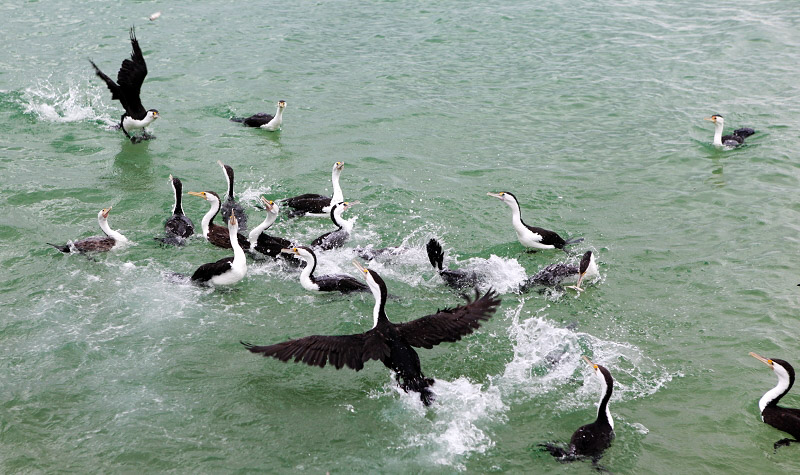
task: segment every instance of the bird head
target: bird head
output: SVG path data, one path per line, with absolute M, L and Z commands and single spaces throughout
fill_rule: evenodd
M 159 113 L 158 110 L 154 109 L 151 109 L 147 111 L 147 116 L 152 118 L 153 121 L 159 117 Z
M 724 125 L 724 121 L 723 116 L 716 114 L 715 114 L 710 117 L 705 118 L 705 120 L 710 121 L 718 125 L 718 126 L 722 126 Z
M 271 200 L 267 200 L 265 197 L 261 196 L 260 199 L 261 202 L 264 206 L 267 212 L 271 214 L 276 215 L 279 213 L 279 206 Z
M 193 196 L 197 196 L 202 198 L 208 201 L 215 202 L 219 202 L 219 197 L 216 192 L 211 191 L 195 192 L 190 191 L 188 194 Z
M 486 194 L 488 195 L 499 199 L 505 203 L 509 205 L 514 205 L 518 204 L 516 197 L 510 192 L 504 191 L 496 193 L 490 192 Z
M 279 100 L 277 105 L 280 109 L 284 109 L 286 106 L 286 101 L 282 100 Z
M 101 210 L 98 214 L 98 219 L 101 220 L 106 220 L 112 208 L 110 205 L 108 208 L 105 208 Z

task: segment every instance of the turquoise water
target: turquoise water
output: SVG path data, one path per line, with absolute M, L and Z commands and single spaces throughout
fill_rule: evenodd
M 772 443 L 785 436 L 759 420 L 757 401 L 776 379 L 749 351 L 798 363 L 798 331 L 798 167 L 800 13 L 794 2 L 585 2 L 294 2 L 230 5 L 201 1 L 184 6 L 161 2 L 109 3 L 66 1 L 2 5 L 0 68 L 1 251 L 4 318 L 0 319 L 0 467 L 3 472 L 485 472 L 593 472 L 589 463 L 561 464 L 534 449 L 541 441 L 568 440 L 575 428 L 594 419 L 598 386 L 579 356 L 584 353 L 609 368 L 618 383 L 611 404 L 617 437 L 601 463 L 611 471 L 623 473 L 784 473 L 800 470 L 797 446 L 772 451 Z M 167 175 L 180 176 L 186 191 L 225 190 L 217 159 L 232 165 L 252 223 L 261 220 L 257 196 L 275 199 L 305 192 L 330 192 L 330 165 L 346 161 L 342 179 L 345 199 L 360 201 L 354 235 L 346 248 L 326 254 L 322 272 L 352 272 L 353 247 L 407 244 L 413 250 L 395 261 L 372 264 L 399 298 L 386 306 L 391 320 L 405 321 L 460 302 L 428 266 L 423 244 L 431 237 L 441 238 L 452 266 L 474 268 L 504 295 L 502 309 L 479 331 L 461 342 L 420 351 L 425 374 L 436 378 L 437 403 L 428 409 L 397 389 L 388 370 L 375 362 L 359 373 L 307 367 L 258 358 L 242 350 L 239 339 L 264 344 L 311 334 L 356 333 L 371 326 L 372 296 L 311 295 L 275 263 L 250 263 L 247 278 L 231 290 L 214 290 L 171 285 L 162 274 L 184 272 L 228 254 L 197 239 L 184 249 L 163 249 L 154 243 L 173 204 Z M 584 293 L 514 294 L 513 288 L 544 265 L 571 258 L 560 252 L 524 253 L 511 228 L 508 209 L 485 192 L 514 191 L 528 223 L 587 238 L 574 251 L 596 250 L 602 277 Z M 133 145 L 109 127 L 122 113 L 85 61 L 88 56 L 111 75 L 130 51 L 126 30 L 135 23 L 150 72 L 142 91 L 144 105 L 161 111 L 150 142 Z M 113 204 L 109 223 L 136 243 L 126 249 L 91 259 L 62 255 L 45 244 L 97 234 L 96 211 Z M 728 129 L 749 125 L 759 132 L 737 151 L 712 148 L 711 113 L 724 114 Z M 230 116 L 272 111 L 279 98 L 288 101 L 281 133 L 245 129 L 227 121 Z M 274 233 L 307 242 L 331 227 L 325 220 L 278 220 Z M 208 206 L 197 197 L 185 196 L 185 210 L 197 225 Z M 546 367 L 543 357 L 554 350 L 566 352 L 555 368 Z M 800 407 L 800 397 L 790 392 L 785 405 Z

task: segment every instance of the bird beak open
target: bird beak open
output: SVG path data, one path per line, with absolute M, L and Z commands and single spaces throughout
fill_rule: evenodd
M 233 226 L 237 225 L 237 221 L 234 214 L 231 214 L 231 215 L 229 219 L 229 223 L 232 227 Z
M 593 363 L 587 356 L 583 355 L 582 354 L 582 358 L 591 366 L 595 369 L 597 369 L 597 364 Z
M 344 166 L 344 162 L 336 162 L 336 164 L 335 165 L 337 170 L 342 170 Z
M 274 209 L 274 202 L 270 200 L 267 200 L 263 195 L 260 199 L 262 203 L 269 212 L 272 212 Z
M 296 248 L 285 248 L 281 249 L 282 254 L 283 253 L 290 254 L 298 254 L 298 249 Z
M 493 197 L 503 200 L 503 193 L 496 193 L 488 192 L 487 195 Z
M 361 272 L 365 274 L 369 273 L 368 272 L 368 270 L 355 260 L 352 261 L 355 267 Z
M 203 192 L 195 192 L 191 191 L 187 193 L 190 195 L 200 197 L 204 199 L 206 199 L 205 193 Z
M 109 207 L 109 208 L 104 209 L 102 214 L 103 218 L 107 218 L 112 208 L 113 207 Z
M 763 357 L 753 352 L 750 352 L 749 355 L 764 363 L 771 367 L 773 366 L 773 364 L 772 360 Z

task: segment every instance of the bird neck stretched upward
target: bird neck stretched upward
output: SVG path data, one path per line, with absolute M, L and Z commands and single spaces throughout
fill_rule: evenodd
M 722 122 L 717 121 L 716 123 L 715 121 L 715 129 L 713 141 L 713 145 L 717 146 L 721 146 L 723 145 L 722 140 L 722 136 L 724 125 Z
M 600 376 L 602 381 L 601 388 L 602 386 L 602 397 L 598 405 L 597 422 L 607 422 L 613 430 L 614 426 L 614 422 L 610 412 L 608 404 L 613 391 L 613 381 L 612 385 L 608 385 L 604 377 L 601 372 Z
M 239 266 L 245 265 L 246 259 L 244 251 L 241 246 L 238 240 L 238 226 L 229 224 L 228 229 L 231 246 L 234 252 L 234 258 L 231 266 L 235 268 Z
M 277 214 L 275 214 L 268 212 L 266 217 L 264 221 L 255 228 L 249 233 L 249 239 L 251 246 L 255 246 L 256 243 L 260 234 L 270 227 L 275 222 L 277 218 Z
M 125 236 L 118 232 L 110 228 L 106 219 L 99 219 L 99 224 L 101 229 L 107 236 L 112 238 L 118 242 L 126 242 L 129 240 Z
M 792 383 L 791 379 L 787 371 L 782 367 L 776 364 L 773 365 L 774 372 L 778 378 L 778 384 L 771 390 L 765 393 L 759 401 L 759 408 L 762 413 L 767 406 L 776 406 L 782 397 L 788 392 L 791 387 Z
M 185 215 L 182 206 L 182 189 L 181 185 L 177 186 L 173 183 L 174 194 L 174 198 L 173 215 Z
M 331 203 L 335 204 L 344 201 L 343 194 L 339 181 L 341 173 L 341 169 L 334 169 L 332 173 L 333 196 L 331 199 Z

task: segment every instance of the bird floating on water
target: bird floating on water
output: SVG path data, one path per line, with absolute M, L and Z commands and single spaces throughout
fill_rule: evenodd
M 98 223 L 105 236 L 94 236 L 76 241 L 71 241 L 64 245 L 49 244 L 64 253 L 70 253 L 73 249 L 78 252 L 82 253 L 91 252 L 106 252 L 119 247 L 129 242 L 127 238 L 119 232 L 110 228 L 107 219 L 112 207 L 101 209 L 98 215 Z
M 345 163 L 340 161 L 335 163 L 332 168 L 332 175 L 333 197 L 316 194 L 305 194 L 289 198 L 282 200 L 288 207 L 292 208 L 289 214 L 290 217 L 304 216 L 319 217 L 327 217 L 333 205 L 344 201 L 342 190 L 339 183 L 339 179 Z
M 343 293 L 366 291 L 370 290 L 365 284 L 349 275 L 343 274 L 335 274 L 319 276 L 314 275 L 317 264 L 317 257 L 315 252 L 310 248 L 303 246 L 296 246 L 298 247 L 284 248 L 281 252 L 295 256 L 305 261 L 306 265 L 302 270 L 300 276 L 300 282 L 304 289 L 311 291 L 328 292 L 337 291 Z
M 276 114 L 274 116 L 266 113 L 258 113 L 247 118 L 241 117 L 232 117 L 230 121 L 242 123 L 248 127 L 256 127 L 270 131 L 275 131 L 281 128 L 282 122 L 282 115 L 287 103 L 283 100 L 280 100 L 277 104 Z
M 568 447 L 564 448 L 551 443 L 539 444 L 553 456 L 559 458 L 563 461 L 571 461 L 583 457 L 591 457 L 595 464 L 610 445 L 614 437 L 614 422 L 608 407 L 609 401 L 613 391 L 613 379 L 609 371 L 604 367 L 592 362 L 587 356 L 582 357 L 592 368 L 601 385 L 601 398 L 598 406 L 597 417 L 594 422 L 580 427 L 573 433 Z
M 741 128 L 734 131 L 732 135 L 722 135 L 724 124 L 724 117 L 718 114 L 716 114 L 704 119 L 715 123 L 715 131 L 713 141 L 713 145 L 718 146 L 736 147 L 743 144 L 746 138 L 755 133 L 755 130 L 751 128 Z
M 518 239 L 520 243 L 527 247 L 537 249 L 551 249 L 555 248 L 564 250 L 565 246 L 583 241 L 583 238 L 576 238 L 565 240 L 555 232 L 541 228 L 527 225 L 521 220 L 521 212 L 519 203 L 515 195 L 509 192 L 504 192 L 494 193 L 490 192 L 486 195 L 497 198 L 508 205 L 512 211 L 512 224 L 517 234 Z
M 201 192 L 188 192 L 189 195 L 200 197 L 208 201 L 211 205 L 210 209 L 204 216 L 201 221 L 201 225 L 203 236 L 210 243 L 222 248 L 230 249 L 231 245 L 227 228 L 216 224 L 213 221 L 220 210 L 221 204 L 219 195 L 212 191 L 205 191 Z M 250 244 L 246 237 L 239 233 L 237 235 L 239 244 L 243 248 L 250 249 Z
M 341 247 L 348 238 L 352 232 L 353 226 L 358 217 L 354 217 L 347 220 L 342 218 L 342 213 L 351 207 L 359 203 L 359 201 L 343 202 L 334 205 L 330 212 L 331 219 L 338 229 L 324 234 L 316 238 L 312 243 L 312 247 L 316 247 L 323 250 L 328 250 Z
M 267 212 L 265 220 L 251 231 L 248 236 L 249 246 L 249 251 L 253 254 L 267 256 L 275 258 L 281 255 L 282 249 L 287 248 L 292 245 L 289 240 L 267 234 L 266 232 L 276 220 L 280 210 L 278 205 L 262 196 L 260 199 Z
M 90 62 L 94 68 L 97 76 L 104 80 L 107 86 L 112 93 L 112 99 L 119 100 L 125 110 L 120 120 L 119 126 L 128 138 L 134 143 L 155 137 L 146 132 L 145 128 L 159 117 L 159 112 L 155 109 L 145 110 L 140 99 L 140 90 L 148 71 L 141 49 L 135 35 L 135 30 L 132 26 L 129 33 L 133 51 L 130 58 L 123 61 L 117 77 L 116 83 L 108 76 L 102 72 L 91 59 Z M 132 136 L 131 132 L 140 128 L 143 133 L 139 136 Z
M 462 270 L 445 268 L 443 267 L 444 253 L 440 243 L 434 238 L 431 238 L 426 245 L 427 254 L 431 264 L 437 271 L 447 285 L 453 288 L 458 289 L 469 287 L 474 287 L 480 282 L 475 272 L 470 272 Z
M 186 241 L 194 232 L 193 222 L 186 216 L 182 207 L 182 183 L 180 179 L 169 175 L 169 182 L 173 189 L 174 201 L 172 215 L 166 220 L 165 227 L 166 238 L 155 238 L 161 242 L 167 244 L 182 246 Z
M 443 342 L 454 342 L 471 333 L 492 316 L 500 305 L 500 300 L 494 292 L 490 291 L 461 306 L 441 310 L 436 313 L 405 323 L 392 323 L 386 315 L 385 306 L 388 296 L 386 284 L 376 272 L 365 268 L 354 261 L 355 266 L 363 275 L 375 299 L 372 329 L 360 334 L 332 336 L 315 335 L 266 346 L 258 346 L 241 342 L 249 351 L 286 362 L 291 359 L 313 366 L 325 367 L 328 362 L 337 369 L 346 366 L 357 371 L 363 369 L 365 363 L 371 360 L 379 360 L 388 368 L 395 372 L 398 383 L 403 390 L 418 392 L 423 405 L 430 405 L 435 399 L 430 387 L 434 384 L 434 379 L 425 377 L 421 370 L 419 357 L 414 347 L 429 349 Z
M 586 251 L 582 257 L 579 265 L 564 263 L 558 263 L 549 265 L 542 269 L 534 275 L 529 277 L 520 287 L 520 292 L 524 292 L 535 286 L 556 286 L 567 283 L 576 282 L 576 284 L 568 287 L 578 290 L 579 292 L 584 290 L 580 286 L 584 279 L 595 277 L 599 275 L 599 271 L 596 263 L 595 254 L 591 251 Z
M 222 168 L 226 181 L 227 186 L 226 193 L 226 198 L 221 207 L 221 213 L 224 222 L 228 222 L 229 217 L 232 211 L 236 215 L 239 225 L 239 229 L 243 232 L 247 230 L 247 217 L 241 204 L 235 201 L 234 192 L 234 172 L 232 168 L 218 160 L 218 165 Z
M 229 240 L 235 256 L 224 258 L 214 262 L 201 265 L 191 276 L 191 281 L 198 283 L 204 283 L 216 285 L 231 285 L 240 281 L 245 277 L 247 270 L 245 254 L 237 239 L 238 231 L 238 224 L 235 215 L 231 215 L 228 221 L 228 228 Z
M 774 444 L 775 449 L 781 446 L 800 441 L 800 409 L 780 407 L 778 405 L 780 399 L 786 395 L 793 386 L 795 379 L 795 373 L 793 367 L 786 361 L 779 359 L 769 359 L 752 352 L 748 353 L 770 367 L 778 379 L 778 384 L 772 389 L 764 394 L 759 401 L 759 405 L 762 421 L 777 429 L 792 435 L 794 439 L 784 438 Z

